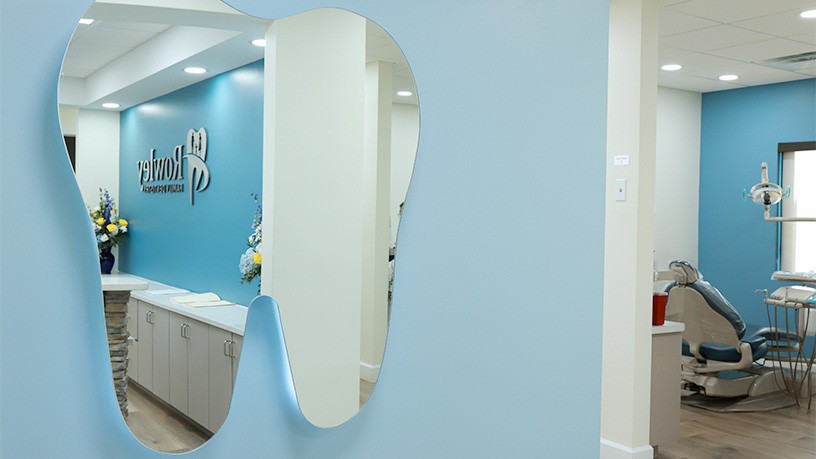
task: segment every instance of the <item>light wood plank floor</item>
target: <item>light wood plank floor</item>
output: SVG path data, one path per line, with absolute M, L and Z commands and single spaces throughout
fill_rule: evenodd
M 154 398 L 137 385 L 129 382 L 128 387 L 128 407 L 129 415 L 126 421 L 133 434 L 139 441 L 155 450 L 172 453 L 179 453 L 193 450 L 207 441 L 211 436 L 207 433 L 202 431 Z M 360 408 L 366 403 L 374 387 L 374 383 L 360 379 Z
M 745 413 L 719 413 L 682 405 L 681 410 L 680 442 L 672 444 L 660 445 L 657 458 L 664 459 L 816 459 L 816 406 L 808 412 L 806 407 L 801 408 L 793 407 L 767 412 Z
M 131 431 L 140 442 L 153 449 L 164 452 L 177 453 L 193 450 L 207 441 L 211 436 L 194 426 L 188 421 L 158 401 L 138 386 L 129 382 L 128 387 L 128 410 L 129 414 L 126 421 Z

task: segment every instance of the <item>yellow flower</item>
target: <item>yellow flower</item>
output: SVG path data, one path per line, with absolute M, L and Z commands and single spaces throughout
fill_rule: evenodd
M 261 253 L 258 252 L 253 255 L 253 262 L 258 265 L 260 265 L 262 261 L 262 257 Z
M 108 231 L 108 232 L 112 233 L 116 231 L 117 227 L 115 224 L 112 223 L 108 225 L 107 224 L 106 228 Z
M 128 223 L 125 219 L 120 219 L 119 221 L 119 225 L 123 227 L 125 227 L 129 224 Z
M 104 224 L 105 220 L 106 219 L 99 217 L 96 221 L 96 223 L 100 225 Z

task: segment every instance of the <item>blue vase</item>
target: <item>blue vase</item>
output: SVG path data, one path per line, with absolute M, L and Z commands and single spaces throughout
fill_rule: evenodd
M 108 248 L 101 251 L 99 255 L 100 268 L 102 274 L 110 274 L 115 262 L 115 258 L 110 249 Z

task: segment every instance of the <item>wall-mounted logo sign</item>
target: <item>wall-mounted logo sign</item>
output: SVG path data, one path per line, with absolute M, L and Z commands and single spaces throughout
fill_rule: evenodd
M 149 159 L 144 161 L 136 161 L 139 172 L 139 182 L 141 191 L 145 193 L 178 193 L 183 192 L 185 187 L 184 183 L 183 162 L 187 161 L 187 187 L 191 205 L 194 205 L 194 193 L 203 191 L 208 187 L 210 176 L 208 167 L 206 163 L 207 149 L 207 131 L 202 127 L 197 131 L 193 129 L 188 130 L 185 155 L 185 145 L 175 145 L 172 155 L 164 158 L 155 158 L 155 149 L 151 149 Z M 151 184 L 151 182 L 164 182 L 182 182 L 180 183 L 167 183 Z

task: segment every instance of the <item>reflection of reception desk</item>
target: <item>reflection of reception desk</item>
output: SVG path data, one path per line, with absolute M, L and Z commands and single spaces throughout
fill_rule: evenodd
M 176 303 L 171 299 L 191 293 L 186 291 L 148 280 L 140 279 L 147 283 L 148 289 L 132 292 L 128 307 L 128 329 L 135 342 L 130 348 L 127 376 L 156 397 L 211 432 L 217 431 L 225 420 L 229 407 L 243 336 L 247 312 L 247 308 L 240 305 L 195 308 Z

